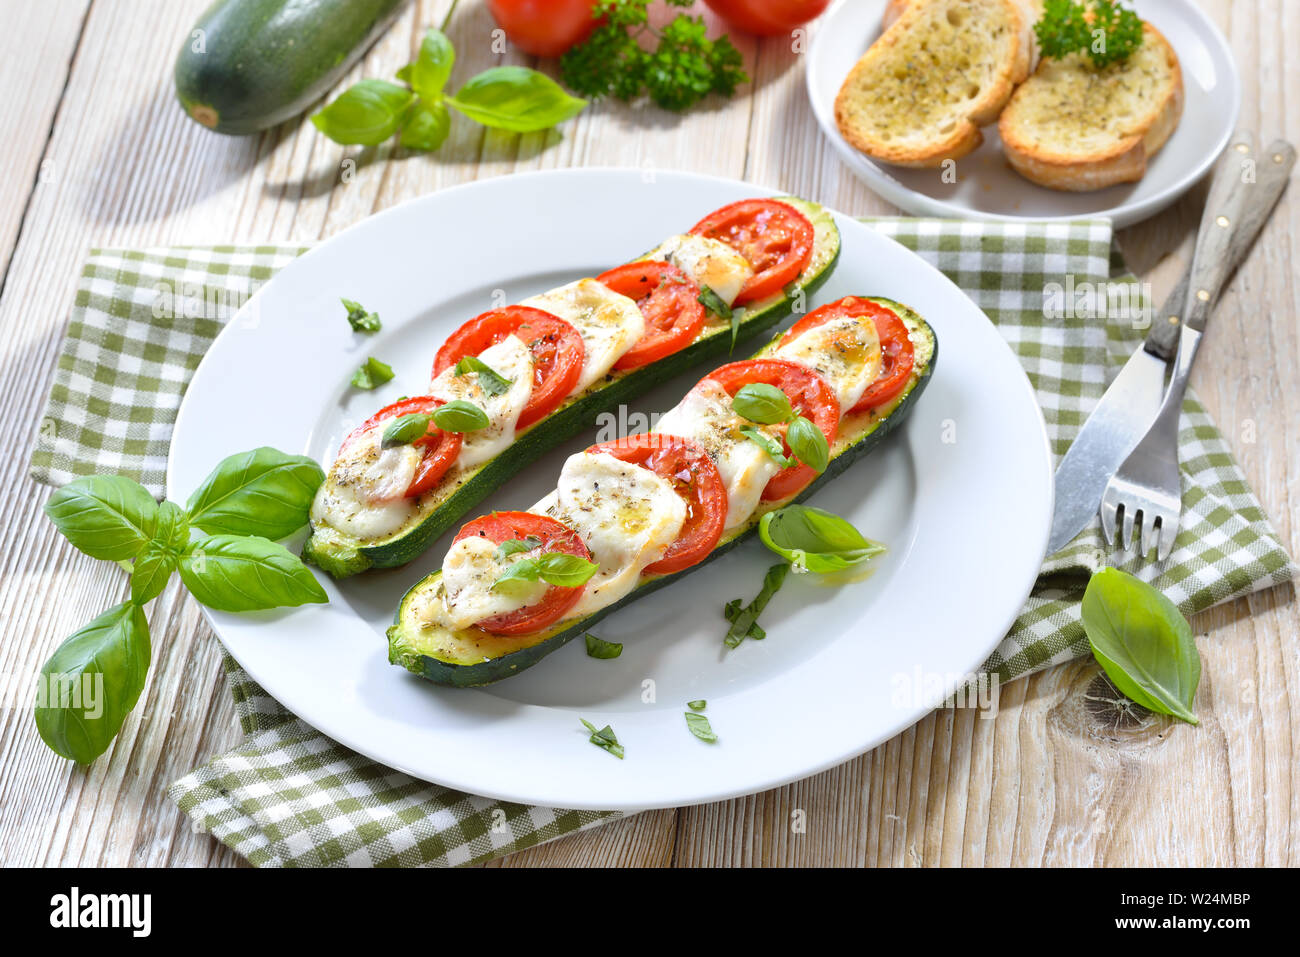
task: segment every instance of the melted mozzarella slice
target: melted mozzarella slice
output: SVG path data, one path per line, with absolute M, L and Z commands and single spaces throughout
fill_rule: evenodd
M 423 456 L 423 449 L 409 445 L 381 449 L 383 427 L 376 427 L 351 444 L 335 461 L 314 500 L 311 517 L 314 524 L 325 524 L 362 542 L 378 539 L 397 531 L 417 513 L 416 501 L 403 497 Z
M 680 533 L 686 517 L 686 504 L 669 482 L 649 470 L 619 460 L 607 454 L 583 452 L 569 457 L 562 470 L 554 499 L 544 499 L 542 505 L 550 501 L 550 514 L 572 527 L 584 541 L 598 567 L 570 616 L 584 616 L 616 602 L 635 588 L 645 567 L 660 558 Z
M 831 386 L 839 402 L 842 416 L 855 405 L 878 376 L 882 365 L 882 351 L 875 325 L 869 318 L 844 316 L 828 320 L 807 330 L 773 353 L 774 357 L 798 363 L 819 373 Z
M 579 393 L 607 374 L 617 360 L 641 338 L 645 331 L 645 318 L 633 300 L 615 292 L 593 279 L 583 279 L 541 295 L 524 300 L 521 305 L 546 311 L 570 323 L 582 337 L 585 353 L 584 366 L 572 394 Z
M 701 286 L 707 286 L 730 306 L 745 284 L 753 276 L 754 270 L 748 260 L 730 246 L 718 240 L 687 234 L 672 237 L 643 258 L 650 260 L 666 261 L 675 266 Z
M 515 563 L 539 552 L 517 553 L 504 558 L 497 557 L 498 544 L 481 537 L 471 536 L 452 544 L 444 560 L 438 598 L 426 612 L 441 623 L 454 629 L 465 629 L 486 618 L 513 611 L 538 602 L 543 598 L 549 586 L 543 582 L 511 581 L 507 587 L 495 589 L 491 586 Z
M 512 384 L 501 394 L 495 396 L 484 389 L 476 371 L 457 376 L 452 365 L 433 379 L 429 394 L 445 400 L 466 400 L 483 409 L 490 422 L 486 428 L 462 434 L 462 445 L 455 464 L 461 469 L 474 468 L 503 451 L 514 442 L 518 419 L 532 393 L 534 360 L 527 345 L 516 336 L 511 335 L 483 351 L 478 358 Z
M 730 395 L 713 380 L 705 379 L 687 394 L 679 404 L 660 418 L 655 431 L 694 440 L 706 450 L 717 466 L 728 492 L 728 510 L 726 526 L 728 530 L 745 522 L 757 508 L 766 483 L 781 469 L 763 448 L 740 432 L 741 427 L 748 426 L 768 432 L 780 440 L 777 432 L 744 420 L 733 411 Z

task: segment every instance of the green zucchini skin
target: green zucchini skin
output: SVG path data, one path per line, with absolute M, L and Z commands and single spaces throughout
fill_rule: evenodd
M 732 539 L 718 545 L 705 560 L 680 572 L 646 580 L 621 600 L 571 624 L 563 630 L 537 643 L 502 656 L 470 664 L 444 661 L 423 653 L 409 642 L 401 625 L 403 610 L 417 592 L 440 573 L 435 572 L 416 583 L 403 597 L 387 634 L 390 663 L 404 668 L 436 684 L 457 687 L 482 686 L 507 678 L 533 665 L 571 640 L 584 634 L 606 616 L 702 567 L 752 537 L 758 531 L 755 523 Z M 882 297 L 870 297 L 889 303 L 926 329 L 932 345 L 930 358 L 902 399 L 874 429 L 832 458 L 826 470 L 790 501 L 803 501 L 879 445 L 906 417 L 929 383 L 938 355 L 938 342 L 931 327 L 907 306 Z M 757 354 L 763 355 L 771 348 L 770 344 Z
M 257 132 L 299 115 L 329 90 L 393 21 L 407 0 L 217 0 L 202 14 L 181 49 L 174 68 L 175 89 L 183 107 L 195 121 L 219 133 L 236 135 Z
M 626 374 L 607 380 L 607 384 L 570 402 L 517 438 L 513 444 L 468 478 L 419 523 L 385 541 L 369 545 L 344 545 L 314 533 L 303 547 L 302 558 L 339 580 L 373 568 L 394 568 L 415 559 L 485 497 L 553 447 L 590 429 L 598 414 L 628 402 L 695 365 L 728 353 L 732 347 L 728 330 L 704 337 L 678 352 Z M 821 207 L 795 200 L 804 211 L 816 210 L 814 222 L 828 229 L 826 242 L 834 242 L 834 249 L 825 252 L 821 268 L 791 288 L 783 298 L 741 318 L 737 342 L 767 331 L 791 313 L 798 298 L 808 298 L 829 279 L 840 254 L 839 235 L 831 216 Z

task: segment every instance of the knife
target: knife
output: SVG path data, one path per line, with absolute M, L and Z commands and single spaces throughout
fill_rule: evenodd
M 1154 318 L 1147 340 L 1131 357 L 1102 396 L 1055 472 L 1055 510 L 1046 556 L 1064 548 L 1096 515 L 1108 481 L 1151 425 L 1161 405 L 1169 361 L 1176 351 L 1180 326 L 1179 315 L 1187 298 L 1191 266 Z M 1293 163 L 1274 157 L 1285 156 L 1284 144 L 1275 143 L 1258 157 L 1251 203 L 1259 214 L 1242 216 L 1228 246 L 1229 274 L 1242 262 L 1287 183 Z M 1235 161 L 1230 147 L 1227 162 Z

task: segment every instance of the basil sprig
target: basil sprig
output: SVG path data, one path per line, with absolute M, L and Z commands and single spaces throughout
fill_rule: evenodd
M 514 581 L 540 581 L 559 587 L 577 587 L 586 583 L 597 572 L 598 564 L 571 554 L 556 552 L 548 552 L 538 556 L 521 560 L 511 565 L 492 585 L 493 590 Z
M 268 537 L 282 538 L 297 531 L 307 520 L 311 503 L 325 475 L 312 459 L 261 448 L 224 458 L 190 498 L 186 509 L 168 500 L 160 504 L 137 482 L 118 476 L 94 476 L 77 479 L 55 492 L 45 506 L 46 514 L 72 544 L 90 556 L 116 562 L 130 573 L 131 599 L 107 611 L 68 638 L 44 665 L 35 713 L 38 731 L 47 745 L 61 756 L 87 764 L 106 750 L 141 695 L 150 659 L 150 638 L 143 605 L 161 593 L 175 571 L 199 601 L 218 610 L 259 610 L 328 600 L 326 593 L 300 559 Z M 195 532 L 212 532 L 211 537 L 195 539 Z
M 500 560 L 514 555 L 534 550 L 542 545 L 542 540 L 536 536 L 530 535 L 522 539 L 511 539 L 499 544 L 495 554 Z
M 590 733 L 589 742 L 622 760 L 626 754 L 623 746 L 618 740 L 611 726 L 607 725 L 603 728 L 598 730 L 594 725 L 585 719 L 580 718 L 581 722 Z
M 378 332 L 382 326 L 379 315 L 376 313 L 367 311 L 360 303 L 343 297 L 340 301 L 348 312 L 347 319 L 353 331 L 371 334 Z
M 585 634 L 586 652 L 589 657 L 600 659 L 612 659 L 620 657 L 623 648 L 622 643 L 606 641 L 590 633 Z
M 381 438 L 381 448 L 385 449 L 410 444 L 425 436 L 434 417 L 433 413 L 409 413 L 392 418 L 385 428 Z
M 372 390 L 394 378 L 394 371 L 391 366 L 374 357 L 369 357 L 356 371 L 351 379 L 351 386 L 365 390 Z
M 746 639 L 761 640 L 766 637 L 766 632 L 757 623 L 758 618 L 772 597 L 781 587 L 790 568 L 789 564 L 781 563 L 770 567 L 765 575 L 762 587 L 758 595 L 747 605 L 743 605 L 741 599 L 735 599 L 724 605 L 724 615 L 730 626 L 724 638 L 724 644 L 729 648 L 736 648 Z
M 471 373 L 478 373 L 479 383 L 485 392 L 493 396 L 504 394 L 512 384 L 514 380 L 505 378 L 476 356 L 466 356 L 457 362 L 453 370 L 454 376 L 462 376 Z
M 756 423 L 766 425 L 787 424 L 785 441 L 798 460 L 820 474 L 829 466 L 829 444 L 820 427 L 794 410 L 787 395 L 780 388 L 764 383 L 750 383 L 738 390 L 732 401 L 732 406 L 737 415 Z M 793 464 L 773 438 L 760 430 L 744 427 L 740 431 L 747 437 L 761 446 L 783 469 Z
M 1150 585 L 1118 569 L 1106 568 L 1092 576 L 1082 598 L 1082 622 L 1095 657 L 1116 688 L 1130 699 L 1152 711 L 1169 715 L 1194 725 L 1198 723 L 1192 707 L 1201 672 L 1201 661 L 1188 622 L 1171 600 Z
M 769 549 L 787 559 L 795 571 L 823 573 L 838 571 L 869 561 L 885 551 L 884 545 L 866 538 L 847 520 L 835 514 L 815 507 L 793 504 L 762 515 L 759 527 L 760 538 Z
M 396 77 L 403 85 L 375 79 L 363 79 L 313 116 L 311 121 L 325 136 L 341 144 L 374 146 L 401 131 L 400 146 L 421 152 L 438 149 L 448 137 L 451 123 L 449 108 L 484 126 L 520 133 L 545 130 L 573 117 L 587 106 L 587 101 L 572 96 L 545 74 L 520 66 L 496 66 L 474 76 L 452 96 L 444 92 L 455 62 L 455 49 L 442 30 L 427 30 L 416 60 L 399 70 Z
M 453 400 L 437 408 L 432 415 L 433 421 L 445 431 L 463 433 L 475 431 L 488 427 L 490 420 L 482 408 L 466 400 Z

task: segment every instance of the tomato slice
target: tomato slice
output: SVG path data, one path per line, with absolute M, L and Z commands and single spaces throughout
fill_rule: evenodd
M 571 324 L 543 310 L 511 304 L 501 309 L 491 310 L 469 320 L 451 335 L 436 356 L 433 372 L 434 377 L 467 356 L 475 356 L 513 334 L 525 342 L 534 356 L 534 379 L 531 395 L 519 418 L 517 427 L 522 429 L 547 416 L 570 394 L 577 383 L 586 355 L 581 336 Z
M 411 444 L 423 447 L 424 455 L 405 493 L 405 497 L 415 497 L 434 487 L 448 470 L 459 454 L 463 437 L 458 433 L 445 432 L 430 421 L 426 435 Z M 382 409 L 347 436 L 340 447 L 340 454 L 352 443 L 373 429 L 398 416 L 416 413 L 430 413 L 442 404 L 443 400 L 427 396 L 420 396 L 401 400 Z
M 570 554 L 589 560 L 591 554 L 575 530 L 554 518 L 521 511 L 492 512 L 466 524 L 455 537 L 454 542 L 473 536 L 480 536 L 498 544 L 515 539 L 522 540 L 531 535 L 541 540 L 539 553 L 556 552 Z M 585 583 L 575 587 L 549 586 L 539 602 L 479 621 L 477 627 L 495 634 L 512 635 L 528 634 L 543 630 L 563 618 L 581 597 L 586 587 Z
M 754 199 L 738 201 L 723 207 L 706 217 L 692 228 L 691 233 L 727 243 L 748 260 L 754 269 L 754 274 L 736 297 L 735 306 L 772 296 L 797 278 L 810 261 L 814 245 L 814 227 L 806 217 L 787 204 L 772 200 Z
M 864 412 L 892 401 L 906 387 L 915 368 L 914 348 L 907 328 L 897 313 L 879 303 L 854 297 L 847 298 L 818 308 L 793 325 L 781 339 L 778 346 L 783 346 L 809 329 L 826 321 L 844 316 L 870 317 L 875 325 L 882 349 L 882 366 L 877 378 L 849 412 L 854 413 Z
M 730 395 L 734 396 L 743 386 L 753 383 L 765 383 L 779 388 L 787 395 L 795 411 L 814 422 L 822 431 L 830 445 L 837 434 L 840 415 L 838 401 L 831 387 L 821 375 L 799 364 L 778 359 L 761 359 L 735 362 L 723 366 L 705 377 L 718 383 Z M 768 483 L 762 495 L 763 501 L 776 501 L 792 496 L 808 485 L 819 474 L 809 466 L 798 463 L 779 471 Z M 783 442 L 785 454 L 791 455 L 790 447 Z
M 700 287 L 683 272 L 667 262 L 659 261 L 633 262 L 610 270 L 596 278 L 611 290 L 635 300 L 646 321 L 646 333 L 613 365 L 618 371 L 638 368 L 678 351 L 693 342 L 705 324 L 706 314 L 704 307 L 699 301 Z
M 609 454 L 619 459 L 648 469 L 670 482 L 687 505 L 687 516 L 679 536 L 669 547 L 662 558 L 646 567 L 646 573 L 666 574 L 682 570 L 703 561 L 710 554 L 722 535 L 728 510 L 728 494 L 719 470 L 704 448 L 685 438 L 657 433 L 645 433 L 593 446 L 587 452 Z

